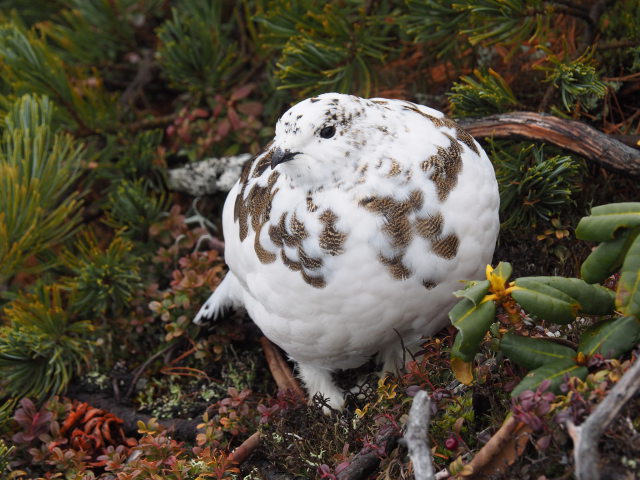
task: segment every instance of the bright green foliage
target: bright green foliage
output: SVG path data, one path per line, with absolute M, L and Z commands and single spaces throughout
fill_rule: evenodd
M 563 61 L 549 51 L 547 59 L 551 63 L 551 67 L 539 67 L 547 72 L 547 81 L 552 83 L 560 92 L 562 103 L 566 111 L 572 111 L 577 101 L 587 110 L 593 109 L 596 105 L 598 100 L 604 97 L 608 87 L 599 79 L 590 51 L 571 61 Z
M 114 183 L 124 178 L 131 180 L 143 179 L 147 185 L 161 189 L 165 183 L 165 177 L 166 169 L 164 164 L 158 161 L 158 152 L 163 140 L 163 133 L 159 130 L 149 130 L 141 132 L 133 138 L 128 135 L 122 135 L 118 140 L 119 144 L 114 155 L 116 161 L 111 165 L 105 165 L 100 168 L 99 175 Z
M 473 71 L 475 78 L 467 76 L 460 77 L 461 83 L 454 83 L 449 95 L 454 114 L 461 117 L 472 116 L 479 116 L 502 112 L 516 107 L 518 102 L 509 86 L 497 72 L 491 69 L 485 71 L 477 69 Z
M 543 365 L 534 370 L 530 371 L 511 393 L 511 397 L 516 397 L 525 390 L 535 390 L 543 381 L 548 380 L 551 382 L 549 388 L 550 391 L 558 392 L 561 384 L 565 381 L 567 377 L 576 377 L 583 379 L 587 376 L 588 370 L 586 367 L 578 364 L 572 359 L 566 359 Z
M 469 23 L 469 10 L 456 7 L 456 0 L 406 0 L 408 12 L 399 19 L 405 31 L 417 42 L 423 42 L 432 44 L 437 57 L 452 53 L 452 49 L 459 46 L 460 38 L 457 34 L 464 25 Z
M 269 46 L 280 54 L 275 74 L 280 84 L 278 89 L 298 89 L 302 95 L 332 91 L 347 93 L 359 92 L 368 97 L 375 85 L 375 77 L 372 72 L 373 66 L 382 62 L 386 54 L 393 49 L 390 33 L 394 27 L 385 22 L 385 16 L 391 11 L 385 2 L 375 3 L 376 12 L 365 12 L 361 2 L 346 2 L 342 5 L 307 0 L 296 2 L 273 0 L 256 19 L 265 26 L 264 39 Z
M 148 239 L 149 226 L 160 220 L 161 215 L 168 210 L 168 204 L 166 196 L 161 193 L 155 194 L 143 177 L 133 181 L 124 179 L 114 186 L 107 199 L 107 211 L 106 222 L 116 230 L 126 229 L 125 235 L 144 241 Z
M 529 312 L 554 323 L 565 324 L 574 320 L 578 314 L 594 315 L 604 315 L 612 313 L 614 309 L 613 292 L 599 285 L 591 285 L 580 279 L 557 277 L 520 277 L 514 283 L 516 287 L 511 294 L 518 303 Z
M 85 230 L 76 243 L 73 250 L 65 250 L 61 255 L 63 263 L 75 274 L 66 280 L 65 286 L 71 291 L 71 307 L 74 311 L 99 315 L 107 313 L 116 314 L 129 304 L 136 289 L 141 288 L 141 281 L 139 265 L 141 259 L 132 253 L 134 244 L 120 234 L 113 238 L 106 249 L 100 246 L 94 234 Z
M 577 352 L 569 347 L 548 340 L 536 339 L 519 335 L 509 332 L 504 335 L 500 342 L 500 350 L 512 361 L 530 370 L 536 369 L 544 365 L 555 362 L 575 359 Z
M 6 394 L 16 397 L 34 396 L 40 398 L 62 392 L 70 380 L 73 373 L 78 373 L 91 354 L 92 343 L 90 339 L 93 326 L 89 321 L 72 321 L 63 302 L 60 286 L 39 286 L 35 294 L 22 296 L 12 302 L 3 310 L 10 324 L 0 328 L 0 382 Z
M 493 43 L 503 42 L 514 43 L 519 43 L 540 37 L 544 32 L 549 30 L 549 24 L 553 13 L 559 9 L 554 3 L 540 0 L 484 0 L 474 2 L 458 3 L 454 4 L 454 8 L 470 13 L 469 21 L 470 25 L 466 28 L 462 29 L 461 33 L 468 35 L 471 44 L 477 44 L 482 42 Z
M 29 257 L 40 254 L 68 237 L 78 222 L 80 205 L 77 193 L 68 193 L 76 178 L 82 148 L 68 135 L 54 131 L 52 124 L 54 112 L 53 106 L 47 98 L 26 95 L 16 101 L 12 109 L 4 118 L 0 149 L 0 281 L 14 275 Z
M 10 84 L 15 95 L 20 95 L 27 92 L 49 96 L 60 108 L 59 112 L 69 124 L 82 133 L 87 133 L 104 128 L 115 121 L 115 103 L 113 97 L 103 89 L 102 83 L 96 72 L 90 72 L 79 67 L 75 68 L 66 66 L 49 44 L 33 30 L 28 31 L 14 24 L 0 25 L 0 70 L 6 81 Z M 72 82 L 71 77 L 83 80 Z
M 622 314 L 640 318 L 640 236 L 638 234 L 628 250 L 622 267 L 616 299 L 616 305 Z
M 44 30 L 57 44 L 60 48 L 60 54 L 64 56 L 73 62 L 81 62 L 85 64 L 99 64 L 116 60 L 118 56 L 130 49 L 134 49 L 136 45 L 136 29 L 149 13 L 156 11 L 161 8 L 162 4 L 161 0 L 146 0 L 142 3 L 138 0 L 71 0 L 64 2 L 67 9 L 60 11 L 58 23 L 50 23 L 44 26 Z
M 623 315 L 630 315 L 640 319 L 640 203 L 633 202 L 597 206 L 593 208 L 590 216 L 581 219 L 576 229 L 576 236 L 581 239 L 602 242 L 590 255 L 581 266 L 581 274 L 585 281 L 593 283 L 603 281 L 607 276 L 621 268 L 621 275 L 616 300 L 616 305 Z
M 454 292 L 454 295 L 459 298 L 465 298 L 469 300 L 472 304 L 477 306 L 484 298 L 488 292 L 490 287 L 490 280 L 483 280 L 485 281 L 471 282 L 465 289 Z
M 514 227 L 526 225 L 536 225 L 539 220 L 549 220 L 552 215 L 557 214 L 559 208 L 571 205 L 573 191 L 582 171 L 582 162 L 569 155 L 548 156 L 544 145 L 530 144 L 526 146 L 508 147 L 504 143 L 492 142 L 492 156 L 500 191 L 500 206 L 501 218 L 504 226 Z
M 471 283 L 465 290 L 456 293 L 462 300 L 448 313 L 453 325 L 459 330 L 451 352 L 451 367 L 461 381 L 470 382 L 470 364 L 488 331 L 499 337 L 498 347 L 510 360 L 531 370 L 511 394 L 515 397 L 525 390 L 535 390 L 543 380 L 551 380 L 551 390 L 557 390 L 566 376 L 587 377 L 587 361 L 595 354 L 614 359 L 634 348 L 640 340 L 640 237 L 637 233 L 638 203 L 624 203 L 594 207 L 591 216 L 582 219 L 576 231 L 582 238 L 599 239 L 615 246 L 615 254 L 610 257 L 596 250 L 589 258 L 591 274 L 609 271 L 613 265 L 623 265 L 616 292 L 599 285 L 594 285 L 580 279 L 548 276 L 522 277 L 510 282 L 511 266 L 502 262 L 495 270 L 487 267 L 487 281 Z M 509 312 L 513 323 L 513 299 L 528 313 L 544 321 L 566 325 L 582 315 L 597 316 L 614 316 L 616 310 L 622 314 L 596 323 L 583 333 L 577 351 L 544 339 L 524 337 L 508 332 L 500 337 L 497 329 L 490 327 L 495 321 L 496 305 L 500 304 Z M 622 238 L 627 247 L 623 249 L 616 243 Z M 632 231 L 636 239 L 629 244 L 628 237 Z M 613 262 L 605 266 L 597 265 L 599 261 Z
M 602 321 L 594 325 L 585 331 L 581 337 L 580 342 L 577 350 L 588 356 L 598 353 L 608 358 L 614 358 L 634 348 L 640 340 L 640 319 L 631 317 L 622 317 L 615 319 Z
M 475 306 L 470 300 L 466 299 L 457 304 L 449 313 L 452 324 L 459 330 L 452 351 L 452 356 L 457 357 L 466 362 L 472 361 L 489 327 L 495 321 L 496 305 L 491 300 Z
M 632 230 L 624 230 L 613 240 L 601 243 L 589 256 L 583 263 L 581 267 L 581 275 L 584 280 L 590 283 L 602 282 L 608 277 L 620 269 L 624 258 L 635 236 Z
M 442 48 L 441 53 L 448 52 L 456 42 L 467 41 L 472 45 L 501 43 L 518 44 L 542 37 L 549 28 L 549 23 L 554 13 L 567 8 L 558 3 L 538 0 L 531 1 L 523 0 L 483 0 L 471 2 L 461 2 L 453 0 L 407 0 L 408 14 L 401 19 L 408 34 L 414 34 L 416 41 L 426 42 L 435 41 L 437 46 Z
M 164 23 L 156 32 L 161 43 L 158 52 L 160 65 L 172 83 L 181 89 L 192 90 L 201 95 L 216 92 L 222 84 L 231 80 L 240 63 L 237 53 L 238 46 L 233 42 L 228 27 L 222 24 L 221 13 L 223 3 L 216 0 L 183 0 L 172 11 L 172 18 Z
M 615 239 L 622 231 L 627 230 L 635 231 L 640 225 L 640 202 L 626 202 L 597 206 L 592 209 L 590 216 L 582 218 L 576 228 L 576 237 L 584 240 L 600 242 L 607 242 Z
M 0 473 L 5 479 L 8 474 L 9 461 L 11 459 L 14 448 L 13 446 L 9 447 L 3 440 L 0 440 Z

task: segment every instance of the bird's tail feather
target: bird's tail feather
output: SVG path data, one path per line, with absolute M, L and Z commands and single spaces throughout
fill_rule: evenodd
M 200 325 L 204 323 L 208 320 L 218 318 L 225 309 L 237 306 L 237 302 L 233 294 L 236 280 L 232 273 L 229 271 L 220 284 L 213 293 L 203 305 L 193 320 L 196 324 Z

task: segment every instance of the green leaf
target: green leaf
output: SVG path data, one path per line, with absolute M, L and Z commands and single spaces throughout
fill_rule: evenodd
M 570 297 L 578 303 L 580 312 L 585 314 L 594 315 L 605 315 L 614 312 L 614 296 L 612 291 L 599 285 L 592 285 L 580 279 L 549 276 L 539 276 L 537 277 L 522 277 L 516 280 L 516 285 L 521 286 L 530 286 L 530 288 L 535 288 L 535 284 L 544 284 L 557 290 Z
M 588 369 L 575 363 L 573 359 L 563 359 L 552 363 L 548 363 L 528 373 L 512 392 L 510 396 L 516 397 L 522 392 L 526 390 L 534 390 L 538 387 L 540 383 L 547 379 L 551 381 L 549 390 L 559 394 L 559 388 L 566 376 L 573 377 L 577 377 L 584 379 L 588 373 Z
M 471 301 L 474 305 L 478 305 L 478 304 L 487 294 L 489 290 L 490 282 L 487 280 L 476 282 L 465 288 L 465 289 L 454 292 L 454 295 L 459 298 L 465 298 Z
M 623 264 L 617 290 L 616 303 L 617 308 L 625 315 L 630 315 L 640 319 L 640 236 L 638 234 L 629 248 Z
M 538 368 L 546 364 L 565 359 L 573 360 L 576 356 L 577 352 L 568 347 L 548 340 L 525 337 L 511 333 L 507 333 L 503 337 L 500 343 L 500 350 L 512 361 L 530 370 Z
M 526 311 L 553 323 L 566 324 L 574 320 L 580 307 L 577 301 L 568 295 L 559 290 L 545 284 L 532 280 L 533 277 L 515 279 L 515 284 L 518 288 L 512 291 L 511 295 Z
M 627 202 L 610 204 L 594 207 L 591 211 L 591 215 L 581 219 L 576 229 L 576 237 L 580 239 L 599 242 L 614 240 L 617 232 L 621 229 L 626 228 L 640 227 L 640 202 Z
M 512 273 L 512 265 L 508 262 L 499 262 L 494 271 L 493 269 L 492 275 L 498 277 L 503 280 L 503 284 L 507 282 Z
M 472 361 L 486 332 L 495 319 L 495 315 L 496 307 L 494 301 L 488 301 L 476 306 L 470 299 L 464 299 L 457 304 L 453 308 L 449 313 L 449 317 L 452 323 L 459 331 L 456 337 L 451 353 L 452 357 L 456 357 L 461 359 L 466 362 Z
M 630 230 L 624 230 L 618 234 L 616 239 L 602 243 L 591 253 L 583 263 L 581 267 L 581 275 L 583 279 L 589 283 L 600 283 L 620 268 L 630 244 L 635 237 Z M 636 231 L 635 236 L 639 235 Z
M 614 358 L 632 349 L 640 340 L 640 321 L 632 317 L 623 317 L 612 320 L 604 321 L 592 326 L 583 333 L 577 350 L 588 356 L 599 353 L 608 358 Z

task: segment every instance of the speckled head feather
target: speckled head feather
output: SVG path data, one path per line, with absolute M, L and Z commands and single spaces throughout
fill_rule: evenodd
M 397 367 L 402 355 L 399 333 L 407 347 L 418 346 L 421 336 L 434 333 L 447 323 L 447 312 L 455 301 L 452 292 L 460 288 L 459 280 L 479 278 L 492 255 L 498 231 L 498 191 L 493 168 L 484 151 L 471 136 L 437 110 L 405 101 L 361 98 L 330 92 L 295 104 L 277 121 L 275 139 L 247 165 L 228 197 L 222 214 L 229 274 L 196 316 L 196 321 L 215 316 L 225 307 L 243 305 L 264 334 L 288 353 L 298 364 L 299 372 L 310 393 L 322 392 L 335 407 L 342 404 L 342 393 L 332 382 L 330 372 L 334 369 L 354 368 L 376 355 L 388 370 Z

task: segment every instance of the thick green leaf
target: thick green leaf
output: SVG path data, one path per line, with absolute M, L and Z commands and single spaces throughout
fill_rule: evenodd
M 456 297 L 469 299 L 474 305 L 478 305 L 482 299 L 486 296 L 489 290 L 490 283 L 488 279 L 483 281 L 476 282 L 466 288 L 462 290 L 456 291 L 454 294 Z
M 621 274 L 617 289 L 616 304 L 617 308 L 625 315 L 633 316 L 640 319 L 640 235 L 634 239 L 627 253 L 621 270 Z
M 635 235 L 637 236 L 639 232 L 633 232 L 630 230 L 624 230 L 618 234 L 616 239 L 602 243 L 591 253 L 583 263 L 581 267 L 581 275 L 583 279 L 589 283 L 599 283 L 603 281 L 612 274 L 619 270 L 623 262 L 626 253 Z
M 640 340 L 640 320 L 630 317 L 624 317 L 616 319 L 600 322 L 586 330 L 581 337 L 578 350 L 588 356 L 597 353 L 601 354 L 607 358 L 614 358 L 634 348 Z
M 553 288 L 565 294 L 578 303 L 580 313 L 591 315 L 605 315 L 614 312 L 614 295 L 611 290 L 599 285 L 592 285 L 580 279 L 549 276 L 539 276 L 537 277 L 521 277 L 516 281 L 516 285 L 523 286 L 527 286 L 534 289 L 536 284 L 543 284 Z
M 573 360 L 576 356 L 577 352 L 568 347 L 545 339 L 531 338 L 511 333 L 507 333 L 503 337 L 500 343 L 500 348 L 510 360 L 530 370 L 533 370 L 543 365 L 565 359 Z
M 578 377 L 584 379 L 588 373 L 588 369 L 575 363 L 575 361 L 570 359 L 564 359 L 558 361 L 546 364 L 528 373 L 512 392 L 510 396 L 516 397 L 522 392 L 526 390 L 536 390 L 540 383 L 547 379 L 551 381 L 549 390 L 559 394 L 559 388 L 566 376 L 573 377 Z
M 574 320 L 576 316 L 580 306 L 576 300 L 561 291 L 543 283 L 537 282 L 525 277 L 521 278 L 515 280 L 515 285 L 519 288 L 512 291 L 511 295 L 526 311 L 550 322 L 561 324 L 566 324 Z
M 505 284 L 511 275 L 512 271 L 512 265 L 508 262 L 499 262 L 499 263 L 493 272 L 492 271 L 493 275 L 497 276 L 503 279 Z
M 453 308 L 449 313 L 449 317 L 452 323 L 459 331 L 456 337 L 451 353 L 452 357 L 456 357 L 461 359 L 466 362 L 472 361 L 489 327 L 495 320 L 495 315 L 496 307 L 494 301 L 488 301 L 476 306 L 470 299 L 464 299 L 457 304 Z
M 616 236 L 616 232 L 623 228 L 631 228 L 640 226 L 640 202 L 627 202 L 610 204 L 594 207 L 591 211 L 591 215 L 581 219 L 576 229 L 576 237 L 580 239 L 599 242 L 614 240 Z

